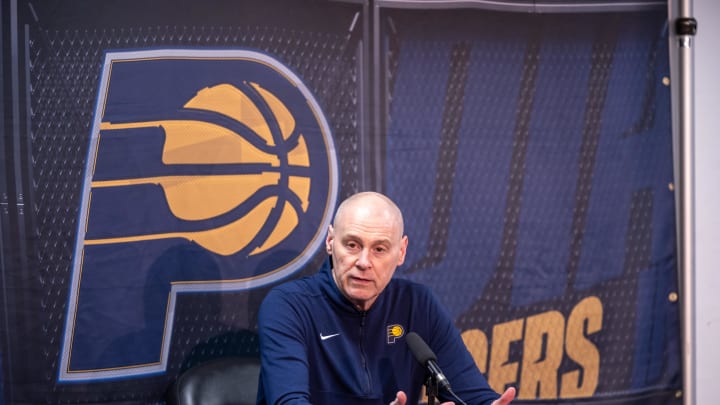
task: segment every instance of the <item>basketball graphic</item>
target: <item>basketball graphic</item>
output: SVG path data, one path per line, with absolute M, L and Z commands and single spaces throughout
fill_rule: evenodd
M 238 165 L 236 172 L 224 175 L 207 174 L 151 177 L 93 182 L 92 189 L 149 184 L 160 186 L 173 216 L 188 221 L 202 221 L 228 213 L 237 207 L 245 207 L 237 218 L 213 229 L 128 236 L 85 241 L 89 245 L 179 237 L 192 241 L 217 254 L 230 255 L 252 245 L 251 255 L 266 251 L 275 246 L 297 227 L 300 215 L 308 210 L 311 178 L 306 175 L 290 175 L 288 168 L 309 169 L 310 163 L 305 136 L 301 133 L 295 134 L 295 120 L 285 105 L 271 93 L 254 83 L 248 83 L 246 88 L 254 92 L 274 120 L 274 125 L 264 117 L 260 107 L 243 91 L 229 84 L 222 84 L 200 90 L 197 95 L 185 104 L 183 108 L 220 115 L 234 121 L 234 126 L 244 129 L 248 136 L 243 136 L 231 127 L 201 120 L 171 120 L 117 124 L 103 122 L 100 129 L 108 133 L 134 128 L 158 127 L 164 132 L 165 142 L 162 151 L 162 162 L 166 165 Z M 251 202 L 257 195 L 264 195 L 256 202 Z

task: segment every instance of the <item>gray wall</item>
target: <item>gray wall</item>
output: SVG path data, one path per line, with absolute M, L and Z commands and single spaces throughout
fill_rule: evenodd
M 701 405 L 717 403 L 717 385 L 720 380 L 720 347 L 720 281 L 720 78 L 720 3 L 716 0 L 693 0 L 694 15 L 698 22 L 698 31 L 695 41 L 695 156 L 696 194 L 695 204 L 696 214 L 696 320 L 696 404 Z

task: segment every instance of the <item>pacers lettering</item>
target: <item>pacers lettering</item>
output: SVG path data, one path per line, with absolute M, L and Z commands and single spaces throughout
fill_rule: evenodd
M 518 399 L 550 399 L 588 397 L 594 394 L 598 384 L 600 359 L 600 351 L 588 337 L 602 330 L 603 305 L 597 297 L 592 296 L 584 299 L 574 306 L 567 318 L 558 311 L 549 311 L 495 325 L 492 331 L 492 347 L 488 348 L 488 339 L 484 332 L 478 329 L 467 330 L 461 335 L 481 372 L 485 373 L 491 387 L 500 393 L 510 384 L 518 387 Z M 576 369 L 560 374 L 559 369 L 565 356 L 577 365 Z M 511 358 L 511 349 L 514 345 L 522 345 L 522 355 L 520 359 Z

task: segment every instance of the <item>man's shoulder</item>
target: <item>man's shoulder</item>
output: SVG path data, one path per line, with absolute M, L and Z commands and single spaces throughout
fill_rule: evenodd
M 320 282 L 316 273 L 315 275 L 303 276 L 299 278 L 287 281 L 277 285 L 270 289 L 265 299 L 266 300 L 290 300 L 294 301 L 307 299 L 321 295 Z
M 398 288 L 413 290 L 422 291 L 430 291 L 429 287 L 421 283 L 407 278 L 395 276 L 393 279 L 392 283 Z
M 429 298 L 433 296 L 431 288 L 424 284 L 406 278 L 396 277 L 389 285 L 396 295 L 397 294 L 401 296 L 421 298 Z
M 318 289 L 319 285 L 319 281 L 317 279 L 317 275 L 311 275 L 305 276 L 291 280 L 286 281 L 273 287 L 269 292 L 294 293 L 306 293 L 311 292 Z

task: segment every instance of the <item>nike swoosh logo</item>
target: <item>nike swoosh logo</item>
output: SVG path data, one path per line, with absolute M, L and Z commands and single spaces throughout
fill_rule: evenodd
M 321 332 L 320 337 L 320 339 L 323 341 L 340 335 L 341 334 L 337 333 L 329 335 L 323 335 Z

